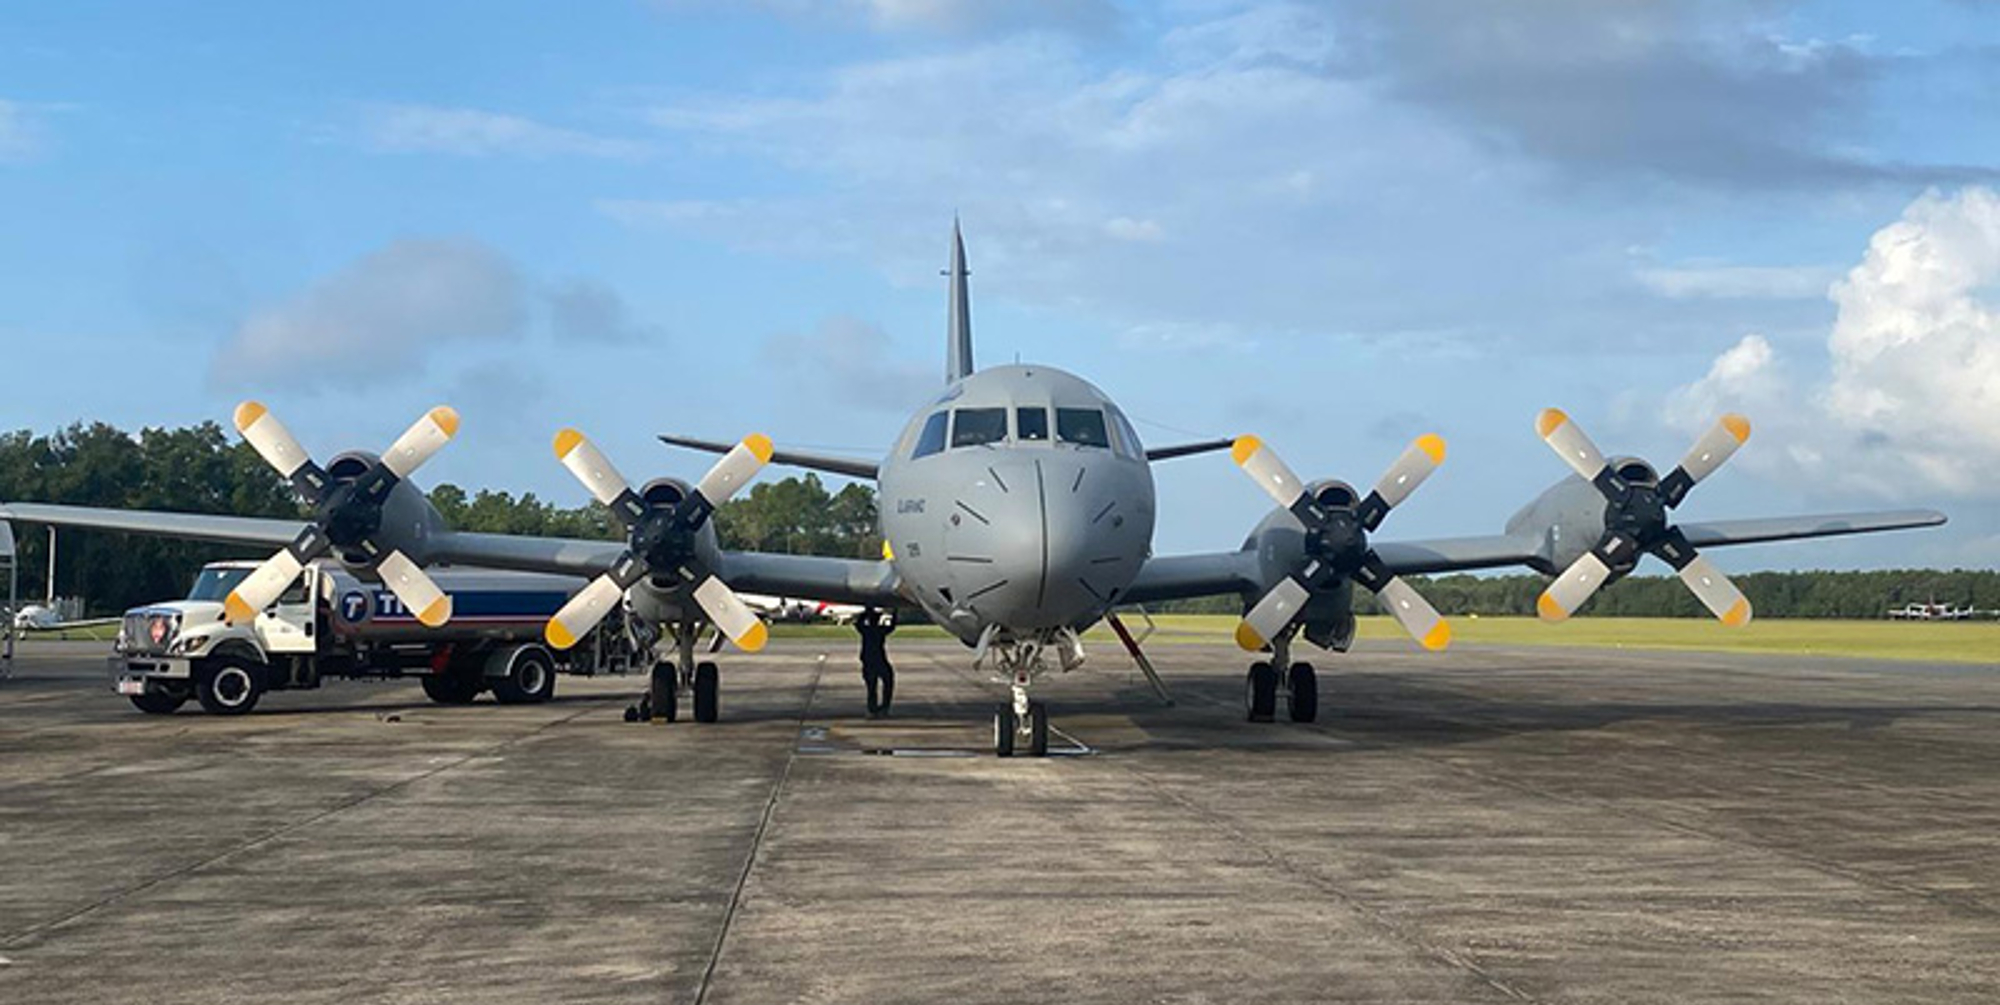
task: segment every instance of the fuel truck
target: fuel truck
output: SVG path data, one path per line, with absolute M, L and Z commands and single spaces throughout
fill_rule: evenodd
M 171 714 L 192 698 L 211 714 L 238 715 L 251 711 L 266 691 L 317 688 L 325 679 L 418 677 L 428 698 L 443 704 L 468 704 L 488 690 L 502 704 L 546 702 L 553 696 L 557 674 L 622 674 L 651 666 L 651 640 L 640 635 L 644 627 L 617 612 L 571 650 L 555 651 L 542 642 L 546 621 L 586 583 L 583 579 L 547 574 L 446 567 L 428 571 L 452 602 L 452 618 L 440 628 L 425 627 L 385 586 L 360 579 L 335 560 L 312 563 L 278 600 L 247 623 L 231 625 L 224 618 L 224 597 L 259 565 L 253 561 L 220 561 L 203 567 L 185 599 L 135 608 L 124 614 L 110 666 L 114 689 L 147 714 Z

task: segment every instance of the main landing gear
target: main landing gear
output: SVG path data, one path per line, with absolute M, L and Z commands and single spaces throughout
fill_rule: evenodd
M 680 697 L 683 690 L 691 693 L 693 719 L 700 723 L 713 723 L 719 720 L 719 667 L 712 661 L 695 661 L 695 644 L 698 625 L 691 621 L 682 623 L 673 630 L 676 644 L 677 663 L 658 662 L 653 666 L 647 693 L 625 711 L 625 720 L 629 722 L 677 721 L 680 710 Z
M 1318 709 L 1318 689 L 1316 671 L 1310 663 L 1289 661 L 1291 635 L 1288 630 L 1271 641 L 1273 660 L 1253 663 L 1246 678 L 1246 711 L 1249 722 L 1275 722 L 1278 694 L 1281 686 L 1286 694 L 1288 716 L 1292 722 L 1309 723 L 1316 721 Z

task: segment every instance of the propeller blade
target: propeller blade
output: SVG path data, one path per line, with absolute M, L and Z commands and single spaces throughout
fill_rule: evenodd
M 1416 589 L 1400 577 L 1393 577 L 1376 593 L 1384 606 L 1410 636 L 1428 651 L 1440 651 L 1448 647 L 1452 637 L 1450 625 Z
M 711 575 L 695 589 L 693 596 L 712 622 L 742 650 L 753 653 L 762 649 L 768 641 L 768 629 L 753 611 L 718 577 Z
M 1369 498 L 1363 501 L 1359 509 L 1364 527 L 1372 532 L 1389 512 L 1403 501 L 1442 464 L 1446 453 L 1445 440 L 1434 434 L 1425 434 L 1414 441 L 1379 479 Z
M 1749 419 L 1734 413 L 1724 415 L 1700 437 L 1681 461 L 1677 469 L 1660 482 L 1667 506 L 1676 508 L 1691 488 L 1705 479 L 1729 459 L 1747 440 L 1751 431 Z
M 561 462 L 592 494 L 601 503 L 610 506 L 629 490 L 629 484 L 604 454 L 579 431 L 566 427 L 555 435 L 553 446 L 555 454 Z
M 288 479 L 310 460 L 309 456 L 284 424 L 261 403 L 254 401 L 246 401 L 239 404 L 234 414 L 234 423 L 239 432 L 271 466 Z
M 1679 576 L 1688 589 L 1724 624 L 1734 628 L 1746 625 L 1752 618 L 1752 608 L 1747 598 L 1732 581 L 1703 556 L 1697 555 L 1679 570 Z
M 762 434 L 751 434 L 742 440 L 714 465 L 698 484 L 695 491 L 708 501 L 711 506 L 719 506 L 747 484 L 771 459 L 774 447 L 770 438 Z
M 377 571 L 384 583 L 403 605 L 421 623 L 430 628 L 440 627 L 449 620 L 452 610 L 452 601 L 418 565 L 399 550 L 391 552 L 377 564 Z
M 1610 577 L 1611 569 L 1593 550 L 1585 553 L 1548 586 L 1538 599 L 1537 608 L 1542 620 L 1553 623 L 1566 620 L 1586 602 Z
M 1295 577 L 1287 576 L 1268 591 L 1245 615 L 1235 631 L 1236 643 L 1244 650 L 1254 652 L 1264 649 L 1275 636 L 1286 628 L 1310 598 L 1310 591 Z
M 289 547 L 274 554 L 235 587 L 224 600 L 225 620 L 231 624 L 242 624 L 252 621 L 258 613 L 276 601 L 304 569 L 304 564 Z
M 448 406 L 439 406 L 430 410 L 399 437 L 381 457 L 381 463 L 399 479 L 406 478 L 451 440 L 459 426 L 459 414 Z
M 1247 435 L 1236 438 L 1232 446 L 1232 457 L 1241 468 L 1283 508 L 1291 509 L 1304 494 L 1304 485 L 1285 463 L 1256 436 Z
M 1549 408 L 1540 413 L 1537 423 L 1538 434 L 1575 471 L 1587 480 L 1595 480 L 1606 466 L 1605 458 L 1588 436 L 1561 409 Z
M 545 639 L 557 650 L 568 650 L 598 625 L 621 599 L 625 591 L 610 572 L 593 580 L 566 603 L 551 619 L 545 629 Z

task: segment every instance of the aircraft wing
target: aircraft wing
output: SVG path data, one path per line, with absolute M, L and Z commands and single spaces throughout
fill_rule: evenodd
M 1120 603 L 1141 603 L 1234 593 L 1243 594 L 1262 591 L 1266 586 L 1262 581 L 1256 552 L 1247 549 L 1233 552 L 1151 557 L 1144 563 L 1132 585 L 1118 599 Z
M 1905 510 L 1794 517 L 1767 518 L 1683 524 L 1679 527 L 1696 548 L 1834 536 L 1941 525 L 1946 522 L 1945 514 L 1932 510 Z
M 888 562 L 772 553 L 723 551 L 717 573 L 734 591 L 874 606 L 897 606 L 910 604 L 900 591 L 900 579 Z M 431 538 L 432 560 L 475 566 L 516 569 L 593 577 L 607 570 L 626 548 L 625 541 L 572 539 L 469 532 L 447 532 Z
M 171 512 L 21 503 L 0 503 L 0 518 L 59 526 L 107 530 L 191 540 L 261 546 L 275 548 L 289 544 L 306 526 L 304 521 Z
M 870 461 L 802 451 L 777 449 L 771 452 L 770 462 L 778 464 L 873 481 L 878 477 L 878 464 Z M 732 444 L 668 434 L 659 434 L 658 439 L 667 444 L 715 454 L 727 454 L 736 446 Z

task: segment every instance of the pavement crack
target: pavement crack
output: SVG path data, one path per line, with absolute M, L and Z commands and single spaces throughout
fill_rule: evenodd
M 799 758 L 798 744 L 795 740 L 789 744 L 785 763 L 771 788 L 740 872 L 735 883 L 715 940 L 694 996 L 694 1005 L 702 1005 L 711 987 L 735 919 L 741 905 L 749 879 L 755 868 L 776 809 L 791 774 Z M 797 718 L 797 732 L 802 732 L 810 718 L 825 669 L 825 659 L 815 661 L 814 673 L 804 702 Z

